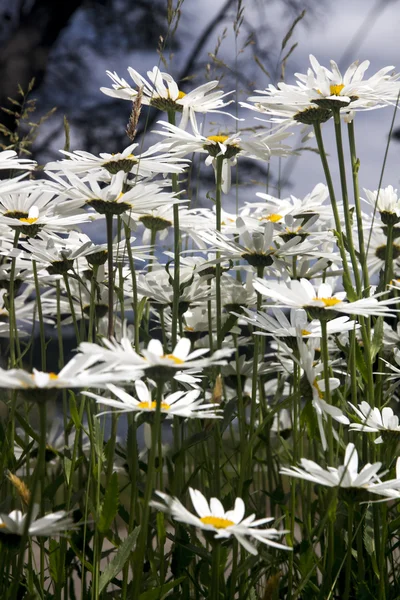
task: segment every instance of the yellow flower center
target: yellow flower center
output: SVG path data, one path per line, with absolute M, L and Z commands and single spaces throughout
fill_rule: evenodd
M 186 96 L 186 93 L 182 92 L 184 91 L 179 91 L 178 94 L 177 100 L 178 98 L 178 100 L 181 99 Z
M 4 523 L 0 523 L 0 528 L 6 528 L 6 524 Z
M 217 529 L 224 529 L 231 526 L 235 524 L 233 521 L 227 519 L 211 516 L 208 516 L 200 518 L 200 520 L 203 524 L 210 525 L 216 528 Z
M 345 87 L 344 84 L 333 84 L 335 85 L 330 85 L 330 94 L 332 95 L 336 95 L 336 96 L 340 95 L 341 92 L 344 87 Z
M 50 372 L 49 375 L 49 379 L 52 380 L 56 380 L 58 379 L 58 375 L 53 372 Z
M 269 221 L 273 223 L 279 222 L 283 217 L 282 215 L 278 214 L 269 214 L 271 215 L 261 217 L 260 220 L 265 220 Z
M 327 298 L 315 297 L 312 299 L 315 301 L 322 301 L 326 307 L 329 307 L 334 306 L 339 303 L 342 301 L 334 297 Z
M 35 223 L 38 219 L 38 217 L 34 218 L 19 218 L 20 222 L 22 222 L 26 223 L 31 224 Z
M 137 406 L 138 408 L 156 410 L 157 405 L 156 401 L 152 401 L 151 403 L 144 401 L 145 402 L 140 402 Z M 168 410 L 169 410 L 170 406 L 170 405 L 164 402 L 161 402 L 161 409 Z
M 194 330 L 194 328 L 189 326 L 185 326 L 185 330 L 188 331 L 193 332 Z
M 225 143 L 229 137 L 230 136 L 222 135 L 213 135 L 207 137 L 208 140 L 215 143 Z
M 305 329 L 302 329 L 301 331 L 301 335 L 303 336 L 307 336 L 311 334 L 311 332 Z
M 163 355 L 162 358 L 164 358 L 172 360 L 175 364 L 179 365 L 184 363 L 184 360 L 181 359 L 177 357 L 172 354 L 166 354 L 168 355 Z

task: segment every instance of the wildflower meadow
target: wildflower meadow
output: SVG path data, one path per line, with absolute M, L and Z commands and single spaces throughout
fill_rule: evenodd
M 354 62 L 341 71 L 333 60 L 324 66 L 312 54 L 302 73 L 286 74 L 291 83 L 263 81 L 245 102 L 218 80 L 174 81 L 161 50 L 159 63 L 147 72 L 136 63 L 124 74 L 108 71 L 101 92 L 119 102 L 128 122 L 126 148 L 97 155 L 70 145 L 67 120 L 65 145 L 58 159 L 38 166 L 28 144 L 5 144 L 0 154 L 0 462 L 0 598 L 6 600 L 163 600 L 400 599 L 400 437 L 398 388 L 400 380 L 400 199 L 395 185 L 385 180 L 385 156 L 376 156 L 376 189 L 363 188 L 363 150 L 357 147 L 357 128 L 368 126 L 370 111 L 390 111 L 393 127 L 400 96 L 400 76 L 391 65 L 372 73 L 368 60 Z M 323 181 L 309 179 L 309 193 L 280 197 L 279 167 L 303 149 L 293 146 L 293 132 L 300 133 L 322 164 Z M 266 180 L 239 185 L 252 161 L 265 165 Z M 138 122 L 151 108 L 160 111 L 155 127 L 138 137 Z M 326 139 L 334 139 L 336 152 L 326 153 Z M 296 23 L 281 44 L 285 49 Z

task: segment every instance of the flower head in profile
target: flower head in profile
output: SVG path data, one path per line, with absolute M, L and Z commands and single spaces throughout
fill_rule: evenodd
M 192 126 L 197 127 L 195 113 L 203 114 L 216 112 L 231 115 L 219 110 L 234 101 L 225 102 L 224 98 L 233 92 L 226 93 L 216 89 L 220 82 L 216 80 L 208 82 L 186 93 L 179 89 L 178 85 L 170 75 L 160 71 L 156 65 L 152 70 L 147 72 L 148 81 L 135 70 L 129 66 L 128 71 L 135 85 L 133 88 L 125 79 L 119 77 L 116 72 L 106 71 L 113 82 L 112 89 L 104 87 L 100 88 L 102 92 L 111 97 L 135 101 L 138 96 L 138 89 L 141 89 L 141 103 L 167 112 L 169 111 L 182 112 L 180 127 L 184 129 L 190 119 Z
M 65 532 L 74 528 L 74 523 L 73 518 L 64 511 L 59 511 L 47 514 L 42 518 L 36 519 L 39 509 L 38 505 L 34 505 L 32 519 L 29 525 L 28 536 L 57 536 Z M 7 535 L 22 536 L 24 532 L 27 515 L 18 510 L 15 510 L 8 514 L 0 513 L 0 536 Z
M 255 520 L 255 515 L 253 514 L 245 518 L 245 506 L 242 498 L 236 498 L 233 510 L 225 511 L 219 499 L 211 498 L 209 502 L 199 490 L 189 488 L 191 500 L 197 515 L 188 511 L 178 499 L 161 492 L 156 492 L 163 502 L 151 502 L 152 506 L 157 509 L 169 513 L 173 519 L 196 527 L 214 534 L 214 539 L 226 539 L 232 536 L 251 554 L 257 555 L 257 548 L 246 538 L 252 538 L 253 543 L 258 541 L 273 547 L 285 550 L 291 550 L 291 548 L 274 541 L 288 531 L 272 528 L 263 530 L 260 526 L 272 521 L 274 518 L 266 518 Z
M 330 487 L 337 487 L 354 489 L 360 488 L 372 493 L 385 496 L 390 498 L 399 498 L 398 490 L 400 486 L 399 472 L 399 459 L 397 463 L 397 478 L 383 482 L 379 478 L 378 473 L 382 466 L 382 462 L 377 462 L 373 464 L 367 463 L 358 473 L 358 454 L 354 444 L 349 443 L 346 448 L 344 460 L 344 464 L 337 468 L 329 467 L 326 470 L 313 461 L 302 458 L 300 462 L 301 467 L 283 467 L 280 471 L 281 474 L 309 481 Z
M 185 418 L 221 418 L 221 410 L 215 408 L 215 404 L 202 404 L 203 399 L 199 397 L 201 393 L 199 389 L 189 391 L 178 391 L 168 395 L 163 396 L 160 407 L 161 413 L 170 418 L 177 416 Z M 118 399 L 108 398 L 89 392 L 83 392 L 84 395 L 94 398 L 100 404 L 112 407 L 121 412 L 134 412 L 138 415 L 143 412 L 152 413 L 156 412 L 157 402 L 153 398 L 152 393 L 143 381 L 137 380 L 135 384 L 137 399 L 124 390 L 112 384 L 107 385 L 108 390 L 114 394 Z
M 376 407 L 371 407 L 366 401 L 362 401 L 357 407 L 350 403 L 349 403 L 352 408 L 361 421 L 360 423 L 353 423 L 350 425 L 350 429 L 362 432 L 380 432 L 382 435 L 375 439 L 375 444 L 380 444 L 387 438 L 396 437 L 394 438 L 400 439 L 400 431 L 399 418 L 390 407 L 385 407 L 381 410 Z
M 322 123 L 331 117 L 334 110 L 341 110 L 346 116 L 350 111 L 369 110 L 390 105 L 395 103 L 399 91 L 398 74 L 392 74 L 394 67 L 390 66 L 385 67 L 367 79 L 363 78 L 370 63 L 366 60 L 361 63 L 357 61 L 352 63 L 343 75 L 340 71 L 335 61 L 330 61 L 331 70 L 322 66 L 314 56 L 310 55 L 311 68 L 304 74 L 296 73 L 296 84 L 278 83 L 277 88 L 271 84 L 264 90 L 256 90 L 257 96 L 253 96 L 248 99 L 254 105 L 243 103 L 241 105 L 285 121 L 291 120 L 306 124 Z

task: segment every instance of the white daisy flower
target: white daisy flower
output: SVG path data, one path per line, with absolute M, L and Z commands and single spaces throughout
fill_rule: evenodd
M 222 410 L 218 409 L 215 404 L 202 404 L 204 398 L 199 398 L 201 390 L 192 390 L 187 392 L 183 391 L 178 391 L 162 397 L 160 411 L 169 418 L 176 416 L 187 418 L 222 418 Z M 157 403 L 153 398 L 151 392 L 142 380 L 135 381 L 136 398 L 129 394 L 123 389 L 111 384 L 107 384 L 107 389 L 115 395 L 118 399 L 108 398 L 89 392 L 82 392 L 82 394 L 95 399 L 99 403 L 117 409 L 120 413 L 131 412 L 136 412 L 138 415 L 144 412 L 154 413 L 156 411 Z
M 64 511 L 60 511 L 53 513 L 48 513 L 43 517 L 36 519 L 39 509 L 39 505 L 34 505 L 32 519 L 29 525 L 28 536 L 57 536 L 62 534 L 67 531 L 75 528 L 73 518 Z M 15 510 L 8 514 L 0 513 L 0 536 L 5 535 L 13 535 L 22 536 L 24 532 L 26 517 L 27 515 L 18 510 Z
M 375 210 L 379 211 L 383 224 L 394 224 L 400 221 L 400 200 L 397 193 L 397 189 L 394 189 L 392 185 L 390 185 L 385 188 L 381 188 L 378 190 L 372 191 L 364 188 L 366 198 L 364 201 Z
M 95 209 L 98 213 L 103 214 L 110 212 L 114 214 L 121 214 L 132 209 L 136 212 L 146 212 L 150 209 L 159 207 L 166 202 L 174 204 L 181 201 L 176 198 L 173 193 L 162 191 L 163 186 L 156 183 L 142 182 L 136 182 L 127 192 L 125 186 L 130 183 L 127 179 L 127 174 L 121 171 L 112 176 L 110 183 L 102 187 L 93 175 L 89 175 L 84 181 L 72 173 L 65 171 L 64 174 L 68 181 L 66 182 L 54 174 L 51 175 L 58 183 L 60 194 L 65 195 L 73 199 L 82 206 L 86 205 Z
M 21 169 L 29 171 L 33 170 L 37 167 L 37 162 L 29 159 L 23 158 L 18 157 L 17 152 L 10 150 L 5 150 L 0 152 L 0 170 L 7 169 Z
M 219 134 L 206 137 L 202 135 L 198 129 L 193 129 L 193 133 L 187 132 L 165 121 L 157 121 L 163 126 L 163 130 L 153 132 L 165 137 L 164 147 L 176 154 L 182 156 L 197 152 L 209 154 L 204 164 L 212 165 L 216 174 L 217 157 L 222 157 L 222 192 L 229 193 L 231 183 L 231 167 L 236 165 L 238 155 L 250 159 L 269 161 L 273 156 L 286 156 L 290 151 L 289 147 L 282 145 L 282 141 L 288 137 L 290 133 L 279 131 L 254 135 L 250 139 L 245 139 L 237 134 L 227 135 Z
M 279 549 L 291 550 L 291 548 L 274 541 L 289 531 L 285 530 L 278 530 L 274 528 L 260 530 L 260 526 L 272 521 L 274 517 L 255 520 L 254 514 L 244 518 L 245 512 L 245 506 L 242 498 L 236 498 L 233 510 L 225 511 L 219 499 L 213 498 L 208 502 L 200 491 L 189 488 L 190 496 L 197 515 L 188 511 L 178 499 L 157 491 L 156 493 L 164 502 L 151 502 L 152 506 L 157 509 L 169 513 L 173 519 L 215 534 L 213 539 L 226 539 L 232 536 L 251 554 L 257 555 L 257 549 L 247 538 L 254 540 Z
M 365 400 L 356 407 L 350 403 L 349 404 L 361 421 L 361 423 L 352 423 L 349 429 L 364 432 L 383 432 L 397 436 L 400 436 L 400 431 L 399 418 L 390 407 L 384 407 L 381 412 L 377 407 L 372 408 Z M 373 443 L 377 444 L 383 443 L 383 437 L 379 436 Z
M 300 281 L 296 280 L 289 281 L 289 285 L 272 281 L 267 281 L 257 277 L 254 282 L 255 289 L 260 293 L 278 302 L 280 307 L 295 308 L 303 308 L 312 313 L 315 318 L 322 316 L 327 317 L 330 312 L 337 312 L 351 315 L 372 316 L 377 316 L 385 314 L 387 316 L 394 316 L 394 312 L 390 312 L 389 306 L 396 303 L 396 299 L 382 300 L 378 300 L 383 294 L 377 294 L 368 298 L 364 298 L 351 302 L 346 301 L 346 292 L 340 292 L 333 294 L 332 286 L 328 283 L 322 283 L 315 289 L 311 282 L 303 278 Z
M 322 485 L 330 487 L 350 488 L 351 489 L 360 488 L 372 493 L 386 496 L 390 498 L 397 498 L 399 495 L 396 490 L 400 485 L 400 478 L 383 482 L 379 478 L 378 473 L 383 463 L 379 462 L 372 464 L 368 463 L 358 473 L 358 454 L 354 444 L 349 443 L 346 448 L 344 462 L 345 463 L 337 468 L 331 467 L 324 469 L 313 461 L 303 458 L 300 461 L 301 467 L 284 467 L 279 471 L 283 475 L 298 478 Z
M 188 160 L 167 154 L 156 154 L 160 149 L 161 144 L 156 144 L 152 146 L 147 151 L 137 154 L 132 153 L 140 145 L 137 143 L 133 143 L 126 148 L 120 153 L 111 154 L 107 153 L 101 153 L 97 156 L 85 151 L 78 151 L 70 152 L 63 150 L 59 151 L 68 158 L 57 161 L 53 161 L 46 164 L 45 170 L 50 171 L 55 171 L 61 174 L 65 171 L 85 176 L 90 173 L 92 176 L 100 178 L 106 176 L 114 175 L 120 171 L 146 177 L 159 173 L 165 174 L 172 173 L 181 174 L 190 162 Z
M 135 101 L 138 94 L 138 89 L 141 89 L 141 104 L 149 105 L 163 111 L 173 110 L 182 113 L 180 126 L 183 130 L 190 119 L 192 126 L 197 127 L 195 113 L 205 114 L 210 113 L 230 114 L 220 110 L 222 108 L 230 104 L 233 100 L 226 102 L 222 99 L 234 92 L 225 93 L 216 89 L 220 82 L 216 80 L 208 82 L 192 90 L 187 94 L 181 91 L 171 75 L 160 71 L 156 65 L 152 71 L 147 71 L 148 81 L 135 70 L 129 66 L 128 71 L 135 84 L 135 89 L 124 79 L 119 77 L 116 72 L 107 71 L 107 75 L 113 80 L 112 89 L 103 87 L 99 89 L 107 95 L 112 97 Z

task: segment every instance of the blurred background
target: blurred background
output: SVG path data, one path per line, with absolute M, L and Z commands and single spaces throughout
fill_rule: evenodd
M 245 100 L 255 90 L 284 78 L 293 83 L 293 73 L 306 71 L 309 64 L 308 54 L 313 53 L 323 65 L 329 66 L 329 59 L 335 59 L 343 70 L 355 59 L 372 61 L 367 76 L 389 64 L 399 69 L 400 0 L 318 0 L 183 0 L 0 0 L 0 106 L 15 110 L 8 98 L 18 99 L 18 84 L 25 91 L 33 77 L 36 83 L 30 97 L 36 99 L 36 109 L 30 119 L 36 121 L 56 108 L 40 128 L 33 150 L 34 156 L 41 164 L 59 157 L 58 151 L 65 143 L 63 119 L 67 116 L 71 130 L 71 150 L 83 149 L 93 153 L 120 151 L 130 143 L 125 131 L 131 108 L 129 102 L 110 98 L 99 91 L 100 86 L 112 87 L 105 70 L 115 71 L 130 81 L 126 68 L 131 66 L 142 74 L 156 65 L 172 74 L 185 92 L 209 79 L 218 79 L 224 91 L 236 89 L 235 100 Z M 376 189 L 394 110 L 389 108 L 356 116 L 356 126 L 362 186 Z M 276 191 L 279 177 L 282 196 L 294 193 L 299 196 L 306 194 L 323 176 L 318 158 L 309 150 L 300 155 L 272 165 L 270 180 Z M 249 160 L 239 171 L 238 182 L 249 201 L 249 184 L 265 181 L 267 166 Z M 382 185 L 398 184 L 398 146 L 392 142 Z M 146 108 L 142 112 L 138 142 L 142 131 L 154 129 L 161 114 Z M 207 128 L 234 132 L 236 125 L 233 120 L 213 115 Z M 15 127 L 15 117 L 1 110 L 0 122 L 12 132 Z M 256 113 L 240 110 L 238 116 L 246 116 L 244 127 L 261 126 L 255 119 Z M 211 189 L 213 182 L 212 169 L 204 169 L 203 183 Z M 283 49 L 282 43 L 296 19 L 299 19 Z M 146 148 L 156 137 L 146 136 Z M 393 142 L 399 137 L 395 124 Z M 292 143 L 295 148 L 301 143 L 299 139 Z M 306 145 L 316 146 L 311 139 Z

